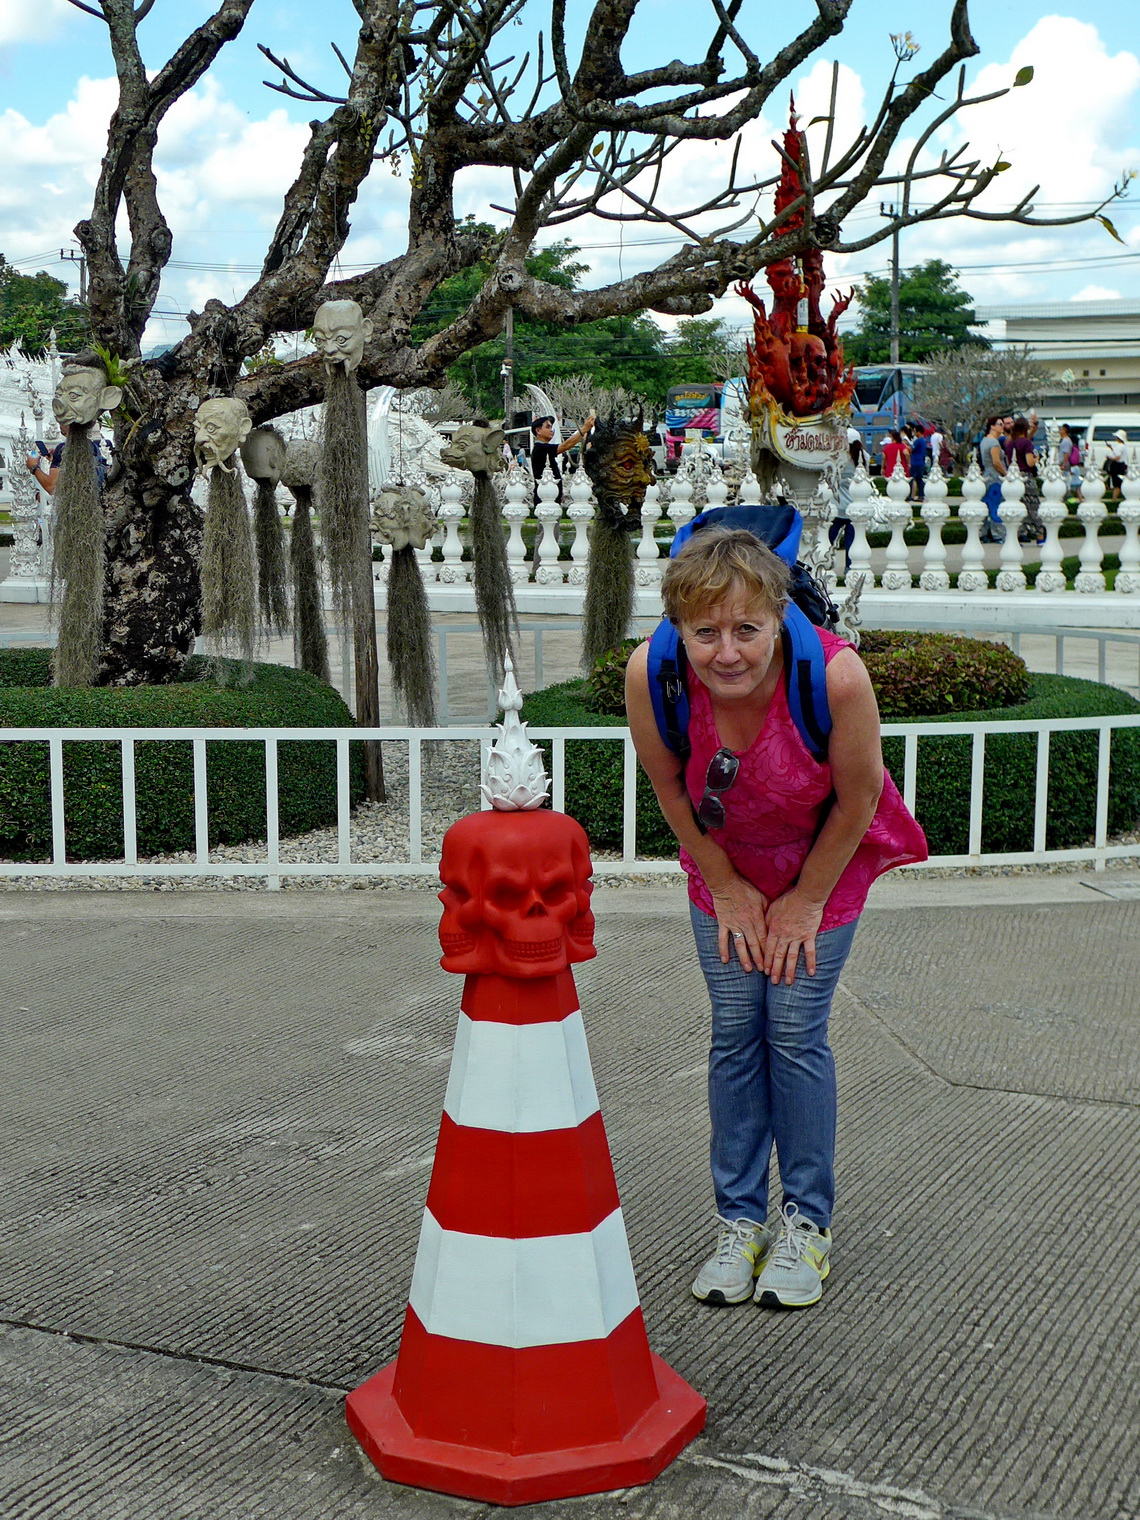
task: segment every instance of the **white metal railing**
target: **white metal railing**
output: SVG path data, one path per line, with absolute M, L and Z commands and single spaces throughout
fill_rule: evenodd
M 270 889 L 279 888 L 282 877 L 434 876 L 438 861 L 425 857 L 422 798 L 424 744 L 477 740 L 483 760 L 495 734 L 487 727 L 420 729 L 390 727 L 373 729 L 0 729 L 2 743 L 46 743 L 48 748 L 52 859 L 42 862 L 0 862 L 0 877 L 248 877 L 264 879 Z M 903 796 L 913 809 L 917 789 L 920 740 L 968 736 L 971 746 L 967 852 L 931 858 L 928 865 L 938 867 L 1089 861 L 1100 871 L 1109 859 L 1140 858 L 1140 844 L 1109 844 L 1107 836 L 1112 733 L 1140 727 L 1140 715 L 997 722 L 886 723 L 883 737 L 904 739 Z M 122 756 L 123 860 L 75 863 L 67 859 L 63 745 L 94 740 L 118 744 Z M 264 745 L 267 834 L 264 859 L 257 861 L 211 860 L 209 843 L 207 744 L 252 741 Z M 279 822 L 278 765 L 280 743 L 293 741 L 336 743 L 336 859 L 324 862 L 283 860 Z M 136 746 L 141 743 L 182 741 L 192 746 L 194 840 L 193 861 L 157 863 L 138 857 Z M 350 744 L 365 738 L 407 747 L 408 846 L 405 860 L 354 860 L 351 837 Z M 1037 735 L 1033 849 L 1022 851 L 982 851 L 986 743 L 992 736 Z M 1076 732 L 1097 733 L 1098 756 L 1093 843 L 1074 848 L 1046 848 L 1050 736 Z M 596 875 L 674 871 L 674 861 L 639 857 L 636 852 L 636 758 L 628 728 L 531 728 L 533 738 L 551 741 L 551 788 L 553 807 L 565 810 L 567 742 L 619 742 L 623 744 L 622 850 L 619 858 L 596 860 Z

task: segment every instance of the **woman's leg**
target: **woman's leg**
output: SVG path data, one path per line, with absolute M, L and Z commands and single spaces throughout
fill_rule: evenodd
M 792 985 L 767 986 L 766 1037 L 771 1118 L 783 1189 L 784 1206 L 794 1202 L 801 1214 L 822 1230 L 829 1228 L 834 1201 L 834 1157 L 836 1122 L 836 1085 L 834 1059 L 828 1042 L 828 1020 L 835 988 L 855 935 L 858 920 L 817 936 L 817 969 L 814 978 L 807 975 L 801 959 Z
M 769 1113 L 767 1057 L 763 1037 L 764 1009 L 767 980 L 760 971 L 745 973 L 733 954 L 727 966 L 719 960 L 717 919 L 692 906 L 691 915 L 700 963 L 708 988 L 713 1013 L 708 1082 L 711 1129 L 710 1156 L 717 1211 L 724 1219 L 748 1219 L 761 1224 L 766 1220 L 772 1131 Z

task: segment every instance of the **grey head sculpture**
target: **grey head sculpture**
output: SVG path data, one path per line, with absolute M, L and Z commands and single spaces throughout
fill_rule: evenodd
M 94 355 L 83 354 L 65 365 L 53 397 L 52 412 L 61 427 L 76 424 L 84 428 L 93 423 L 101 412 L 113 410 L 121 403 L 123 393 L 120 387 L 110 385 L 107 371 Z
M 373 334 L 374 325 L 371 319 L 365 316 L 359 304 L 351 300 L 325 301 L 316 311 L 312 328 L 313 342 L 325 360 L 326 370 L 330 371 L 334 365 L 342 365 L 346 373 L 352 371 L 360 364 L 366 344 Z
M 396 485 L 379 492 L 373 502 L 373 531 L 379 540 L 397 550 L 410 545 L 416 549 L 423 549 L 435 528 L 435 521 L 431 506 L 423 492 L 416 487 Z
M 212 397 L 202 402 L 195 416 L 195 456 L 199 471 L 203 473 L 215 466 L 233 473 L 227 462 L 248 436 L 252 426 L 248 409 L 244 401 L 231 397 Z
M 482 423 L 473 423 L 460 426 L 440 451 L 440 458 L 443 463 L 454 468 L 472 472 L 495 473 L 508 467 L 502 451 L 506 439 L 503 428 Z
M 287 444 L 276 428 L 265 426 L 252 429 L 239 447 L 243 465 L 251 479 L 276 487 L 281 480 L 286 458 Z

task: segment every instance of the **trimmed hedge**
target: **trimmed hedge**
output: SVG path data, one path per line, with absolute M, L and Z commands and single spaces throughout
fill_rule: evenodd
M 236 680 L 240 668 L 229 661 L 188 660 L 178 681 L 166 686 L 71 689 L 50 687 L 50 650 L 0 650 L 0 735 L 4 727 L 227 728 L 274 727 L 352 727 L 354 718 L 337 693 L 311 675 L 282 666 L 258 664 L 245 685 Z M 115 742 L 64 742 L 63 756 L 67 859 L 89 861 L 122 858 L 123 848 L 121 747 Z M 136 743 L 137 838 L 140 856 L 194 848 L 193 747 L 186 741 Z M 0 856 L 15 862 L 51 859 L 50 777 L 47 744 L 4 742 L 0 736 Z M 266 838 L 264 746 L 256 742 L 216 741 L 206 744 L 209 844 L 236 844 Z M 283 836 L 330 824 L 336 820 L 336 744 L 294 740 L 278 746 L 280 832 Z M 363 760 L 359 745 L 353 744 L 349 786 L 354 802 L 363 794 Z
M 984 852 L 1032 849 L 1036 766 L 1036 735 L 1010 734 L 987 739 L 982 838 Z M 966 736 L 920 739 L 915 812 L 926 833 L 932 856 L 967 852 L 972 740 Z M 1098 742 L 1096 733 L 1064 733 L 1051 735 L 1046 847 L 1075 847 L 1094 833 Z M 622 752 L 620 746 L 598 741 L 567 741 L 566 808 L 584 825 L 595 848 L 622 848 Z M 1070 677 L 1030 675 L 1028 701 L 1016 706 L 918 718 L 914 722 L 1034 719 L 1140 713 L 1140 704 L 1116 688 Z M 1109 829 L 1114 833 L 1132 829 L 1140 818 L 1140 729 L 1115 733 L 1111 746 Z M 599 714 L 584 706 L 581 681 L 570 681 L 534 694 L 525 701 L 522 717 L 536 727 L 577 726 L 624 726 L 624 718 Z M 638 770 L 637 846 L 646 857 L 670 857 L 677 849 L 645 775 Z M 902 788 L 904 740 L 884 740 L 884 759 L 897 784 Z
M 971 713 L 980 708 L 1011 708 L 1024 702 L 1029 695 L 1029 674 L 1023 660 L 1004 645 L 959 636 L 913 631 L 868 630 L 862 634 L 859 652 L 871 678 L 882 719 L 891 720 L 931 715 Z

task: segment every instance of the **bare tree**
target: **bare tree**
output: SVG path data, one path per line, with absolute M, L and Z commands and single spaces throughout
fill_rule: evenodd
M 1034 405 L 1043 395 L 1055 389 L 1057 382 L 1049 367 L 1033 359 L 1029 348 L 991 349 L 976 345 L 932 354 L 929 371 L 920 377 L 916 390 L 916 403 L 923 417 L 940 422 L 959 468 L 968 469 L 976 437 L 983 431 L 989 416 L 1020 412 Z
M 597 383 L 588 375 L 578 375 L 565 378 L 546 380 L 542 387 L 555 407 L 565 434 L 591 414 L 603 418 L 614 416 L 632 416 L 641 411 L 648 426 L 655 424 L 657 407 L 645 397 L 622 386 L 607 387 Z
M 106 493 L 109 569 L 101 680 L 128 683 L 170 679 L 199 627 L 200 518 L 189 497 L 194 410 L 205 396 L 232 392 L 245 400 L 256 425 L 321 399 L 324 374 L 313 357 L 243 373 L 243 362 L 277 333 L 303 331 L 325 299 L 356 299 L 375 323 L 359 376 L 365 385 L 439 386 L 453 360 L 501 331 L 510 308 L 532 319 L 574 323 L 644 310 L 693 315 L 769 263 L 818 247 L 852 253 L 903 227 L 955 216 L 1053 226 L 1085 217 L 1038 218 L 1029 195 L 1005 211 L 983 209 L 979 199 L 1006 166 L 958 151 L 933 154 L 934 136 L 964 109 L 1007 92 L 968 93 L 963 64 L 978 53 L 963 0 L 954 3 L 946 46 L 912 74 L 912 45 L 896 38 L 897 65 L 873 119 L 842 147 L 836 134 L 836 71 L 819 164 L 802 163 L 806 193 L 778 215 L 763 212 L 781 168 L 778 145 L 757 175 L 741 164 L 741 134 L 813 54 L 841 32 L 853 0 L 817 0 L 803 29 L 767 61 L 758 50 L 767 15 L 760 7 L 747 36 L 744 0 L 710 0 L 707 46 L 689 56 L 628 73 L 622 55 L 640 0 L 593 0 L 577 49 L 568 40 L 566 0 L 550 0 L 550 29 L 521 60 L 514 46 L 523 0 L 352 0 L 360 25 L 352 48 L 334 48 L 343 74 L 338 88 L 310 82 L 265 46 L 262 51 L 282 77 L 270 87 L 319 109 L 255 284 L 232 306 L 210 299 L 175 348 L 137 368 L 115 427 L 121 471 Z M 71 0 L 107 28 L 120 90 L 90 215 L 75 230 L 88 260 L 92 335 L 120 359 L 136 358 L 173 244 L 158 196 L 153 157 L 163 118 L 246 24 L 254 0 L 225 0 L 164 62 L 144 61 L 138 29 L 156 0 Z M 684 242 L 664 261 L 593 289 L 566 290 L 530 275 L 525 262 L 540 234 L 586 216 L 672 229 Z M 405 172 L 409 186 L 408 245 L 384 263 L 346 279 L 330 279 L 361 186 L 377 161 Z M 670 158 L 685 144 L 734 141 L 731 170 L 699 205 L 669 204 Z M 504 169 L 514 189 L 499 210 L 507 223 L 490 243 L 454 215 L 456 178 L 475 167 Z M 441 280 L 484 259 L 492 271 L 466 311 L 420 346 L 411 343 L 412 324 Z M 863 236 L 845 240 L 843 226 L 856 207 L 885 190 L 898 210 Z M 900 168 L 887 170 L 892 152 L 904 137 L 913 145 Z

